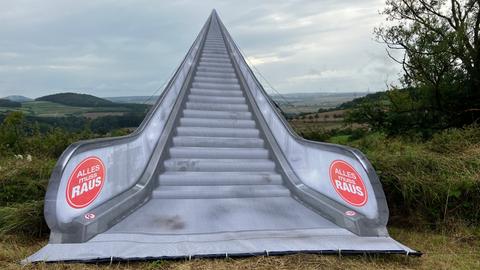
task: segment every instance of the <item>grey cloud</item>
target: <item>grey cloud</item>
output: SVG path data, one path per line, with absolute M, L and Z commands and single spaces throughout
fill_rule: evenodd
M 21 94 L 33 97 L 60 91 L 79 91 L 103 96 L 124 95 L 149 95 L 160 86 L 182 59 L 212 9 L 216 8 L 230 32 L 249 58 L 269 81 L 281 92 L 328 91 L 363 91 L 367 89 L 383 90 L 386 78 L 394 81 L 399 71 L 398 67 L 388 59 L 384 52 L 384 47 L 372 41 L 372 28 L 383 20 L 376 12 L 383 6 L 383 0 L 353 1 L 310 1 L 306 0 L 288 1 L 168 1 L 141 0 L 113 1 L 52 1 L 17 0 L 2 4 L 0 15 L 0 95 Z

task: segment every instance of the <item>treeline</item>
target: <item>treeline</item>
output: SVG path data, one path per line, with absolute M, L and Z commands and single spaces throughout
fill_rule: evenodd
M 129 131 L 121 130 L 127 128 L 136 128 L 144 119 L 146 113 L 128 113 L 124 115 L 99 117 L 95 119 L 90 119 L 83 117 L 40 117 L 28 116 L 20 112 L 11 112 L 8 114 L 0 114 L 0 152 L 15 154 L 22 154 L 29 153 L 48 154 L 53 158 L 58 157 L 68 145 L 79 140 L 92 138 L 127 134 Z
M 460 127 L 478 122 L 480 116 L 480 1 L 398 1 L 388 0 L 383 12 L 389 23 L 375 30 L 376 37 L 388 47 L 389 56 L 404 68 L 400 87 L 393 86 L 386 93 L 363 98 L 361 102 L 346 104 L 346 106 L 353 105 L 346 120 L 351 123 L 364 123 L 373 129 L 392 135 L 419 134 L 427 139 L 439 131 L 453 127 Z M 394 51 L 404 53 L 399 57 L 395 57 Z
M 4 107 L 13 108 L 21 107 L 21 103 L 19 102 L 12 101 L 7 99 L 2 99 L 4 98 L 0 99 L 0 107 Z
M 126 113 L 122 115 L 112 115 L 100 117 L 92 119 L 81 116 L 50 117 L 39 117 L 27 115 L 20 112 L 12 112 L 9 114 L 0 114 L 0 123 L 4 121 L 9 115 L 22 115 L 22 120 L 29 126 L 34 127 L 41 133 L 45 133 L 54 128 L 59 128 L 64 130 L 67 132 L 81 132 L 86 130 L 103 135 L 116 129 L 123 128 L 133 128 L 138 126 L 143 120 L 146 114 L 147 113 L 138 112 Z

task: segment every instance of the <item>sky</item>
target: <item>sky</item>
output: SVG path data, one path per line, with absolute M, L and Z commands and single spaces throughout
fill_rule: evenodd
M 384 7 L 384 0 L 349 0 L 337 1 L 323 0 L 269 1 L 247 0 L 240 1 L 134 0 L 73 0 L 0 0 L 0 97 L 10 95 L 22 95 L 34 98 L 58 92 L 74 92 L 91 94 L 103 97 L 151 95 L 167 81 L 181 61 L 214 7 L 233 38 L 251 63 L 279 93 L 318 92 L 351 92 L 380 91 L 399 77 L 400 67 L 387 57 L 384 45 L 374 41 L 373 29 L 385 20 L 378 12 Z

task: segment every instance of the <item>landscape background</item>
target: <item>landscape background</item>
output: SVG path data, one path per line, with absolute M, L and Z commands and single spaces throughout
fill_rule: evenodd
M 187 263 L 163 262 L 146 263 L 140 266 L 160 269 L 234 267 L 246 269 L 258 264 L 267 269 L 279 269 L 276 264 L 281 263 L 287 269 L 300 263 L 304 269 L 316 269 L 320 264 L 330 268 L 358 267 L 369 269 L 398 267 L 403 268 L 417 267 L 429 268 L 434 266 L 468 268 L 479 266 L 480 254 L 480 230 L 478 226 L 480 198 L 480 129 L 475 125 L 438 131 L 432 136 L 424 137 L 421 132 L 416 134 L 392 135 L 355 120 L 355 111 L 368 104 L 385 101 L 390 92 L 368 93 L 316 93 L 271 96 L 294 130 L 305 138 L 319 141 L 343 144 L 358 148 L 366 154 L 379 174 L 389 203 L 390 213 L 389 229 L 395 239 L 426 253 L 421 259 L 392 256 L 345 258 L 322 257 L 311 255 L 294 255 L 283 258 L 256 258 L 241 260 L 192 261 Z M 157 97 L 117 97 L 103 98 L 77 93 L 58 93 L 34 99 L 18 96 L 0 99 L 0 181 L 2 188 L 0 195 L 0 265 L 9 268 L 16 268 L 16 262 L 45 244 L 48 230 L 43 218 L 43 200 L 51 171 L 58 157 L 68 145 L 79 140 L 130 134 L 139 125 Z M 135 264 L 121 264 L 120 268 L 139 267 Z M 55 268 L 61 266 L 41 265 L 40 268 Z M 70 265 L 65 267 L 76 269 L 83 266 Z
M 0 133 L 0 269 L 19 269 L 18 262 L 46 244 L 49 232 L 43 217 L 43 204 L 49 177 L 58 158 L 67 146 L 77 141 L 130 134 L 141 123 L 157 96 L 150 97 L 145 89 L 154 89 L 183 55 L 190 40 L 212 6 L 219 5 L 227 16 L 226 25 L 243 43 L 249 63 L 290 125 L 301 136 L 310 140 L 346 145 L 359 149 L 368 157 L 380 178 L 390 210 L 388 229 L 392 237 L 425 254 L 419 258 L 395 255 L 323 256 L 311 254 L 237 259 L 137 262 L 111 264 L 49 264 L 27 265 L 26 269 L 272 269 L 480 269 L 480 1 L 461 0 L 441 1 L 401 0 L 329 1 L 264 1 L 222 2 L 177 1 L 165 2 L 142 0 L 143 4 L 135 5 L 127 1 L 71 1 L 13 2 L 0 9 L 0 76 Z M 265 79 L 255 66 L 260 66 L 278 87 L 281 95 Z M 103 93 L 111 98 L 96 97 L 91 93 Z M 134 93 L 137 97 L 114 97 Z

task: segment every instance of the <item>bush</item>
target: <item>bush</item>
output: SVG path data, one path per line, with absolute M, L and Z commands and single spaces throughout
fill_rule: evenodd
M 40 123 L 26 117 L 20 112 L 12 112 L 5 116 L 0 126 L 0 234 L 22 234 L 32 236 L 39 236 L 49 232 L 43 217 L 43 202 L 50 176 L 57 159 L 66 148 L 72 143 L 80 140 L 98 137 L 83 125 L 81 132 L 71 132 L 57 126 L 57 124 L 61 124 L 71 118 L 57 119 L 43 119 Z M 143 114 L 130 114 L 126 117 L 115 117 L 119 125 L 136 126 L 143 118 Z M 103 120 L 103 127 L 105 132 L 110 132 L 110 135 L 117 136 L 128 134 L 132 129 L 112 130 L 112 124 L 107 121 L 108 117 Z M 85 124 L 85 118 L 72 119 L 73 124 Z
M 460 219 L 471 224 L 479 225 L 480 216 L 480 154 L 480 130 L 476 127 L 470 127 L 465 129 L 455 129 L 447 130 L 436 135 L 432 140 L 425 143 L 399 137 L 389 138 L 381 133 L 375 133 L 350 143 L 353 147 L 357 147 L 365 153 L 372 163 L 380 177 L 386 195 L 393 220 L 400 219 L 404 222 L 416 222 L 420 221 L 425 224 L 435 226 L 444 224 L 451 219 Z
M 428 148 L 433 151 L 442 154 L 456 152 L 464 151 L 471 147 L 475 147 L 476 145 L 480 144 L 480 126 L 473 125 L 464 129 L 448 129 L 440 133 L 435 134 L 428 144 Z
M 0 184 L 1 188 L 0 197 L 0 206 L 5 206 L 12 203 L 20 203 L 32 201 L 38 201 L 43 200 L 50 175 L 55 163 L 55 159 L 50 159 L 33 157 L 32 161 L 28 161 L 26 157 L 22 159 L 17 159 L 12 156 L 7 159 L 0 160 Z
M 30 201 L 32 202 L 14 204 L 0 208 L 0 234 L 21 234 L 31 236 L 41 236 L 49 232 L 49 230 L 43 217 L 43 201 Z

